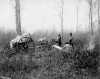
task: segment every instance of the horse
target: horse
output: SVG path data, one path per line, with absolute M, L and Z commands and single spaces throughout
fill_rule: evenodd
M 53 48 L 57 50 L 66 52 L 71 50 L 72 48 L 73 47 L 69 44 L 66 44 L 63 46 L 62 47 L 55 44 L 56 45 L 52 45 L 52 49 Z

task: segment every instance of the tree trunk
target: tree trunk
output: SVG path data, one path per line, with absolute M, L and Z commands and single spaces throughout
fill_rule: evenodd
M 15 0 L 16 5 L 15 10 L 16 8 L 16 30 L 18 35 L 21 35 L 21 26 L 20 13 L 20 1 L 19 0 Z

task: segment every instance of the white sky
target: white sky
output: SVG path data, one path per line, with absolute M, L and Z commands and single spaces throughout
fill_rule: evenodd
M 59 32 L 60 28 L 60 19 L 59 14 L 60 8 L 59 10 L 60 4 L 60 0 L 21 0 L 21 17 L 22 27 L 25 31 L 32 32 L 39 30 L 53 30 L 51 29 L 56 28 Z M 79 19 L 78 17 L 79 22 L 77 23 L 79 23 L 79 27 L 77 28 L 84 30 L 88 27 L 88 3 L 84 0 L 78 3 L 78 0 L 64 0 L 64 30 L 70 30 L 74 31 L 76 27 L 77 20 L 76 7 L 77 5 L 79 8 L 79 14 L 78 12 Z M 4 27 L 2 28 L 9 30 L 7 29 L 11 29 L 15 30 L 15 13 L 14 6 L 15 8 L 14 0 L 0 0 L 0 27 Z

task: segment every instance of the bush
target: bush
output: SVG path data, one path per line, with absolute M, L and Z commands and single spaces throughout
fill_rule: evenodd
M 93 50 L 89 50 L 85 49 L 84 50 L 84 45 L 82 44 L 83 45 L 82 47 L 81 44 L 79 46 L 81 47 L 78 47 L 76 46 L 74 51 L 72 52 L 74 53 L 73 56 L 72 61 L 74 61 L 73 66 L 73 67 L 75 70 L 76 71 L 80 72 L 81 73 L 83 69 L 87 71 L 88 72 L 92 73 L 96 73 L 98 71 L 99 61 L 99 51 L 98 46 L 100 45 L 95 45 L 95 48 Z M 77 43 L 84 43 L 84 41 L 83 42 L 79 42 Z

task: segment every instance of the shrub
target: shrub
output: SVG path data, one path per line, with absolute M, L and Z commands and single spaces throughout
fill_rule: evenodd
M 76 71 L 81 72 L 83 69 L 86 70 L 87 72 L 90 72 L 90 73 L 96 73 L 98 71 L 98 66 L 99 66 L 99 50 L 98 47 L 99 45 L 95 45 L 95 48 L 93 50 L 87 50 L 87 49 L 84 49 L 84 46 L 81 46 L 81 44 L 80 44 L 80 47 L 77 47 L 76 45 L 75 50 L 73 51 L 74 54 L 73 54 L 73 58 L 72 59 L 75 62 L 73 63 L 73 67 Z M 78 43 L 81 43 L 81 42 L 78 42 Z M 82 43 L 84 43 L 84 41 Z M 83 44 L 82 45 L 83 45 Z

